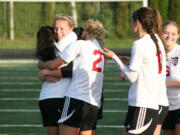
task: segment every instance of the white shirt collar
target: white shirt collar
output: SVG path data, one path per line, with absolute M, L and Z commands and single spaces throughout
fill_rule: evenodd
M 71 33 L 66 36 L 66 37 L 61 40 L 58 41 L 55 45 L 57 49 L 61 52 L 71 43 L 77 40 L 77 35 L 73 32 L 71 32 Z

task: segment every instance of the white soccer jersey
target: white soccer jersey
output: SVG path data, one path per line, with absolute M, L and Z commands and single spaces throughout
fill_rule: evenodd
M 130 63 L 129 67 L 131 71 L 133 71 L 138 72 L 138 76 L 137 80 L 133 83 L 132 84 L 129 91 L 128 100 L 129 106 L 145 107 L 147 108 L 158 109 L 158 107 L 160 100 L 158 99 L 160 99 L 166 102 L 164 104 L 168 105 L 168 102 L 166 94 L 165 77 L 166 65 L 166 61 L 164 48 L 162 43 L 159 37 L 156 35 L 161 53 L 162 69 L 162 71 L 160 71 L 156 46 L 149 34 L 147 34 L 142 37 L 134 42 L 133 45 L 131 54 L 132 54 Z
M 62 78 L 61 80 L 55 83 L 52 83 L 47 81 L 43 82 L 40 95 L 39 100 L 41 100 L 49 98 L 62 98 L 64 97 L 64 93 L 67 89 L 70 83 L 71 79 L 72 78 Z M 54 51 L 56 51 L 56 55 L 59 56 L 60 56 L 60 55 L 65 48 L 70 44 L 76 41 L 77 39 L 76 33 L 72 32 L 63 39 L 57 42 L 56 47 L 58 49 Z
M 180 81 L 180 47 L 179 45 L 175 45 L 174 49 L 167 54 L 168 58 L 168 60 L 166 66 L 166 76 L 167 78 L 165 79 L 169 80 Z M 169 87 L 168 89 L 167 87 L 167 93 L 169 101 L 169 110 L 173 110 L 180 109 L 180 88 L 173 87 Z
M 104 63 L 104 57 L 101 53 L 100 50 L 102 50 L 101 46 L 99 44 L 96 40 L 90 40 L 82 41 L 84 40 L 79 40 L 72 44 L 67 48 L 65 49 L 61 55 L 61 58 L 68 63 L 72 61 L 73 61 L 73 75 L 72 80 L 68 89 L 65 93 L 65 96 L 81 100 L 89 103 L 96 106 L 99 106 L 100 101 L 102 92 L 103 79 Z

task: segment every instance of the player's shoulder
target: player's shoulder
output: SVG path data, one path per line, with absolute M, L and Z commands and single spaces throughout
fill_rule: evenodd
M 75 42 L 78 44 L 83 43 L 87 42 L 85 41 L 87 40 L 76 40 Z
M 176 49 L 180 51 L 180 45 L 177 44 L 175 45 Z
M 175 53 L 179 55 L 180 57 L 180 45 L 176 44 L 175 47 Z
M 136 40 L 133 42 L 133 48 L 136 48 L 140 46 L 144 43 L 144 39 L 143 41 L 141 38 Z
M 77 40 L 71 44 L 75 45 L 81 45 L 85 44 L 85 40 Z

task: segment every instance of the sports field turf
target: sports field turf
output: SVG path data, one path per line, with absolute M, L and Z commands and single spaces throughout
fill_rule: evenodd
M 46 129 L 42 127 L 42 123 L 40 114 L 38 106 L 38 99 L 40 91 L 41 86 L 41 82 L 37 78 L 38 71 L 35 64 L 29 63 L 18 64 L 10 62 L 11 63 L 0 63 L 0 135 L 45 135 Z M 97 135 L 123 135 L 123 124 L 127 110 L 127 99 L 128 91 L 130 84 L 128 81 L 120 81 L 119 76 L 120 71 L 116 65 L 110 60 L 106 66 L 104 81 L 104 95 L 105 99 L 104 108 L 103 119 L 98 121 L 98 124 L 96 132 Z

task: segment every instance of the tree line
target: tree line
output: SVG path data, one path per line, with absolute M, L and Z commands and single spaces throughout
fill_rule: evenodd
M 142 6 L 142 2 L 86 2 L 84 3 L 80 2 L 76 4 L 76 10 L 78 18 L 78 26 L 82 26 L 85 21 L 90 18 L 96 18 L 100 20 L 103 24 L 106 30 L 108 37 L 117 37 L 122 38 L 132 36 L 130 28 L 130 22 L 131 18 L 130 17 L 133 12 L 134 11 Z M 56 2 L 40 3 L 29 3 L 25 2 L 23 3 L 14 3 L 14 19 L 15 37 L 21 38 L 25 36 L 30 37 L 35 37 L 36 33 L 40 26 L 45 25 L 52 25 L 53 18 L 56 14 L 61 13 L 72 15 L 72 8 L 70 3 L 66 2 L 60 3 Z M 148 3 L 149 7 L 159 10 L 161 14 L 163 21 L 173 20 L 180 24 L 180 0 L 149 0 Z M 8 37 L 9 33 L 9 6 L 8 2 L 5 8 L 3 1 L 0 4 L 0 35 L 1 37 L 5 35 Z

